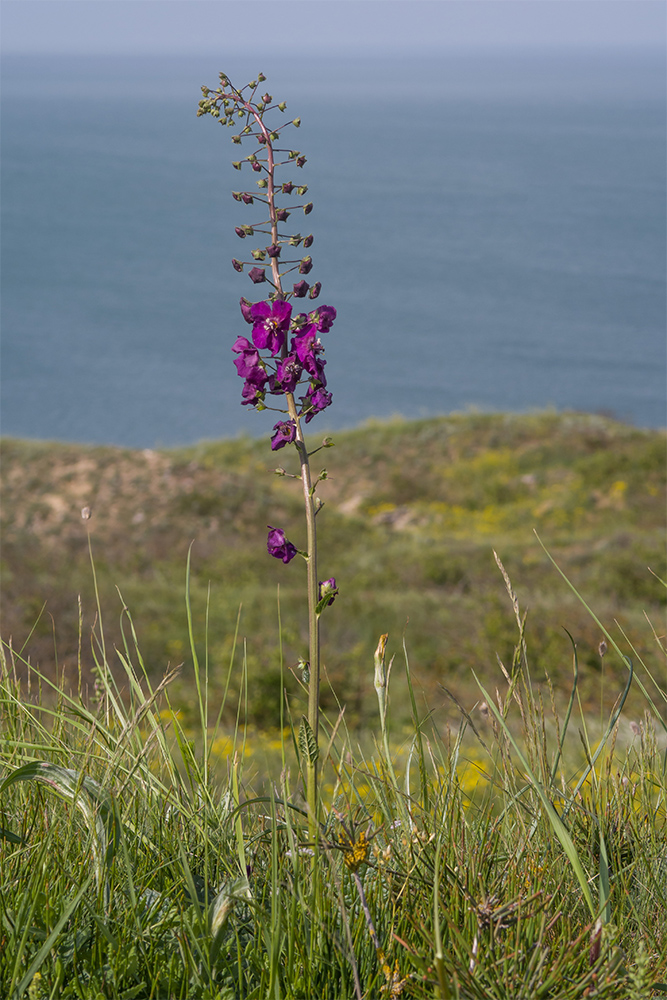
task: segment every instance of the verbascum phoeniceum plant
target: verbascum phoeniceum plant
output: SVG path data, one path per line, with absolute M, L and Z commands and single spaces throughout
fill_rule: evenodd
M 270 93 L 260 93 L 266 77 L 262 74 L 238 91 L 223 72 L 215 91 L 204 86 L 197 116 L 210 115 L 224 125 L 238 128 L 231 141 L 253 147 L 247 156 L 232 163 L 235 169 L 253 174 L 254 189 L 231 192 L 237 202 L 260 209 L 261 221 L 237 226 L 234 231 L 241 240 L 255 239 L 260 245 L 249 253 L 250 260 L 232 259 L 232 265 L 238 273 L 246 273 L 253 286 L 269 287 L 264 300 L 252 302 L 244 296 L 239 300 L 243 320 L 251 327 L 250 336 L 238 336 L 231 349 L 238 357 L 233 361 L 243 382 L 241 405 L 280 413 L 270 438 L 273 452 L 292 445 L 298 456 L 300 471 L 291 477 L 301 481 L 305 508 L 306 550 L 298 549 L 280 527 L 268 525 L 267 553 L 287 564 L 298 555 L 306 560 L 309 634 L 309 656 L 303 659 L 303 678 L 308 687 L 308 714 L 301 719 L 298 743 L 306 765 L 308 809 L 313 830 L 318 812 L 318 752 L 320 665 L 320 616 L 338 594 L 335 578 L 318 580 L 316 517 L 323 503 L 316 495 L 317 484 L 328 476 L 325 469 L 313 478 L 309 461 L 314 453 L 333 444 L 329 438 L 309 453 L 304 436 L 304 427 L 331 404 L 333 398 L 327 387 L 321 335 L 329 332 L 336 317 L 336 308 L 324 304 L 299 312 L 296 300 L 304 306 L 320 297 L 321 283 L 306 280 L 314 264 L 309 252 L 314 236 L 286 232 L 286 222 L 295 211 L 310 215 L 314 204 L 304 200 L 308 187 L 289 178 L 279 183 L 275 175 L 280 167 L 301 170 L 307 159 L 297 150 L 285 147 L 282 135 L 287 128 L 300 127 L 300 118 L 279 120 L 286 112 L 285 102 L 275 103 Z M 276 474 L 291 475 L 280 467 Z

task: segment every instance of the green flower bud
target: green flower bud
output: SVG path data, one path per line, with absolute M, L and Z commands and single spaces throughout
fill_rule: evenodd
M 292 123 L 296 128 L 300 127 L 301 123 L 301 118 L 299 117 L 292 121 Z
M 285 111 L 287 106 L 286 102 L 281 102 L 278 104 L 278 108 L 283 112 Z
M 268 187 L 268 183 L 266 179 L 262 179 L 257 181 L 257 186 L 260 188 L 266 188 Z
M 266 258 L 266 252 L 260 249 L 252 250 L 252 256 L 255 260 L 262 261 Z
M 241 170 L 242 165 L 240 161 L 232 161 L 232 166 L 237 170 Z

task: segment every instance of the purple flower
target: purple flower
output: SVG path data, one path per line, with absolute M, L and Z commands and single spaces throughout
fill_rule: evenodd
M 315 388 L 311 385 L 308 390 L 306 396 L 301 399 L 302 404 L 301 415 L 305 415 L 305 422 L 308 423 L 312 420 L 316 413 L 320 412 L 331 404 L 333 395 L 321 387 Z
M 286 221 L 291 213 L 286 209 L 279 209 L 276 213 L 277 220 L 282 222 Z
M 293 393 L 301 377 L 303 369 L 302 366 L 294 355 L 289 355 L 279 362 L 275 375 L 269 379 L 270 389 L 272 393 Z
M 309 248 L 312 244 L 314 240 L 314 238 L 312 234 L 308 235 L 305 239 L 304 237 L 303 244 L 304 248 Z
M 250 378 L 245 381 L 242 391 L 242 405 L 250 405 L 257 406 L 258 403 L 263 402 L 265 395 L 262 386 L 255 384 Z
M 320 293 L 321 289 L 321 282 L 316 282 L 310 289 L 308 294 L 310 299 L 314 299 L 318 297 Z
M 292 308 L 288 302 L 278 300 L 272 303 L 266 302 L 255 303 L 251 308 L 251 313 L 254 324 L 252 334 L 253 342 L 258 349 L 269 349 L 274 357 L 278 355 L 283 346 L 290 321 Z
M 292 349 L 309 375 L 322 386 L 326 385 L 326 378 L 323 370 L 326 363 L 320 356 L 323 352 L 323 348 L 317 337 L 317 327 L 313 324 L 308 324 L 292 340 Z
M 296 547 L 286 539 L 284 532 L 280 529 L 273 528 L 272 526 L 268 526 L 269 530 L 267 541 L 267 549 L 270 555 L 282 560 L 285 564 L 290 562 L 297 553 Z
M 232 259 L 232 264 L 234 268 L 237 272 L 242 272 L 243 270 L 243 263 L 239 261 L 236 259 Z
M 323 305 L 309 315 L 309 319 L 315 324 L 319 332 L 328 332 L 336 318 L 336 308 L 325 305 Z
M 266 277 L 264 269 L 253 267 L 249 273 L 249 276 L 253 283 L 261 283 L 265 281 Z
M 313 204 L 312 202 L 307 204 L 303 207 L 304 212 L 305 216 L 311 213 L 313 209 Z
M 251 163 L 252 170 L 256 172 L 260 172 L 262 168 L 261 164 L 259 162 L 255 161 Z
M 296 423 L 292 420 L 278 422 L 273 428 L 275 432 L 271 439 L 271 446 L 272 450 L 279 450 L 287 444 L 294 442 L 296 435 Z
M 246 233 L 244 231 L 241 227 L 236 227 L 235 230 L 236 234 L 241 238 L 245 238 L 246 237 Z
M 245 205 L 254 203 L 253 196 L 248 193 L 249 192 L 245 192 L 241 194 L 241 199 Z
M 317 340 L 317 328 L 314 323 L 310 323 L 299 329 L 298 334 L 292 338 L 291 350 L 295 352 L 301 363 L 305 366 L 308 355 L 313 353 Z
M 267 255 L 271 258 L 276 258 L 280 256 L 281 251 L 281 247 L 275 243 L 270 246 L 266 247 L 266 251 Z
M 252 303 L 244 297 L 241 297 L 240 302 L 240 306 L 243 317 L 248 324 L 252 324 L 253 321 L 251 313 Z
M 292 182 L 287 182 L 282 184 L 282 193 L 289 194 L 293 191 L 294 185 Z
M 260 362 L 260 357 L 257 348 L 252 345 L 246 337 L 238 337 L 232 348 L 232 352 L 242 355 L 234 361 L 234 363 L 240 376 L 246 378 L 254 373 L 259 368 L 264 372 Z
M 305 297 L 309 289 L 309 285 L 304 279 L 293 285 L 293 293 L 295 297 Z
M 299 274 L 308 274 L 312 268 L 313 264 L 312 257 L 307 256 L 301 260 L 299 267 Z

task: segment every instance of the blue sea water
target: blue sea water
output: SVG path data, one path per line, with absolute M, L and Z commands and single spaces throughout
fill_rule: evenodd
M 221 68 L 242 83 L 262 69 L 270 92 L 304 122 L 291 140 L 309 159 L 303 171 L 285 168 L 283 178 L 307 183 L 316 210 L 306 218 L 294 212 L 287 226 L 314 235 L 312 280 L 323 281 L 320 302 L 337 306 L 338 320 L 326 338 L 327 374 L 335 403 L 309 429 L 352 426 L 369 417 L 432 415 L 471 407 L 520 411 L 545 406 L 609 412 L 642 426 L 664 426 L 666 405 L 665 282 L 665 59 L 659 51 L 553 51 L 531 53 L 456 52 L 386 60 L 263 59 L 260 65 L 214 57 L 6 57 L 3 66 L 2 129 L 2 433 L 6 435 L 149 447 L 245 433 L 268 434 L 274 419 L 240 406 L 241 382 L 232 363 L 231 343 L 248 330 L 237 309 L 240 295 L 258 299 L 260 288 L 232 270 L 229 259 L 253 248 L 234 235 L 234 225 L 258 220 L 253 209 L 235 203 L 229 192 L 255 183 L 229 166 L 239 153 L 225 128 L 195 114 L 202 82 L 214 86 Z

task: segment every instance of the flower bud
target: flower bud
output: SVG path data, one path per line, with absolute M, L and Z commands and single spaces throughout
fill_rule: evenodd
M 309 287 L 308 283 L 304 279 L 293 285 L 293 292 L 294 296 L 300 298 L 305 297 L 308 291 Z
M 313 203 L 311 202 L 303 206 L 304 214 L 307 215 L 311 213 L 313 209 Z
M 324 608 L 332 604 L 339 592 L 337 585 L 334 577 L 328 580 L 319 582 L 318 601 L 316 609 L 316 614 L 321 614 Z
M 261 283 L 265 281 L 266 277 L 264 269 L 262 269 L 255 267 L 249 272 L 249 276 L 253 283 Z
M 296 158 L 296 163 L 298 167 L 302 168 L 305 164 L 307 160 L 305 156 L 300 156 Z
M 261 188 L 267 188 L 268 184 L 267 180 L 264 177 L 256 182 L 258 187 Z
M 276 213 L 276 217 L 278 221 L 283 222 L 287 221 L 291 213 L 286 209 L 279 209 Z
M 284 112 L 285 111 L 287 106 L 286 102 L 280 102 L 278 105 L 279 111 Z
M 295 234 L 290 237 L 289 242 L 289 246 L 295 247 L 300 245 L 302 239 L 300 234 Z
M 257 172 L 261 172 L 262 168 L 261 164 L 259 162 L 255 161 L 251 164 L 253 171 Z
M 254 204 L 254 197 L 247 192 L 242 192 L 236 200 L 242 200 L 244 204 Z
M 281 252 L 281 248 L 278 244 L 273 244 L 266 248 L 266 252 L 270 258 L 278 258 Z
M 310 234 L 304 239 L 303 244 L 304 248 L 307 248 L 311 246 L 314 240 L 314 238 L 312 234 Z
M 294 188 L 294 184 L 291 182 L 287 182 L 282 185 L 282 193 L 286 194 L 290 194 Z
M 301 185 L 297 187 L 297 193 L 301 196 L 305 195 L 308 190 L 308 185 Z
M 312 258 L 313 257 L 307 256 L 302 259 L 299 265 L 299 274 L 308 274 L 312 268 L 313 265 Z
M 237 201 L 241 201 L 243 196 L 241 192 L 232 191 L 232 197 Z
M 243 263 L 242 263 L 236 259 L 232 259 L 232 264 L 234 268 L 237 272 L 242 272 L 243 270 Z
M 232 166 L 237 170 L 241 170 L 242 164 L 240 161 L 232 161 Z
M 272 95 L 271 95 L 267 92 L 266 94 L 262 96 L 262 100 L 264 104 L 270 104 L 272 100 Z
M 321 289 L 321 282 L 316 282 L 310 289 L 308 295 L 310 299 L 314 299 L 318 297 L 320 293 Z
M 296 127 L 300 127 L 301 123 L 301 121 L 300 116 L 292 121 L 292 124 Z
M 241 136 L 239 135 L 233 135 L 231 138 L 233 143 L 237 144 L 241 144 Z
M 246 234 L 241 227 L 235 227 L 235 233 L 241 238 L 245 238 Z

